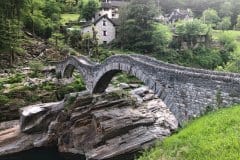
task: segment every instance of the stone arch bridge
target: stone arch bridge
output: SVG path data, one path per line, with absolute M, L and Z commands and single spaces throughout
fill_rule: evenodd
M 219 108 L 221 106 L 227 106 L 240 103 L 240 74 L 219 72 L 200 69 L 194 69 L 166 63 L 143 55 L 132 54 L 130 55 L 117 55 L 109 57 L 102 64 L 95 63 L 84 57 L 78 57 L 70 56 L 63 61 L 58 63 L 56 69 L 57 74 L 61 77 L 70 78 L 74 70 L 75 69 L 80 72 L 85 81 L 87 90 L 88 90 L 92 93 L 99 93 L 104 92 L 111 80 L 117 73 L 122 71 L 134 76 L 143 82 L 161 98 L 170 109 L 179 121 L 181 123 L 184 121 L 203 114 L 207 111 Z

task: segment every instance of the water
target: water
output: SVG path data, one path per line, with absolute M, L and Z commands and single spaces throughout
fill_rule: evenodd
M 85 158 L 81 156 L 73 156 L 69 155 L 67 159 L 62 156 L 57 150 L 56 148 L 36 148 L 38 149 L 34 149 L 26 151 L 25 151 L 15 154 L 9 155 L 4 157 L 0 157 L 0 160 L 68 160 L 76 160 L 74 159 L 81 160 L 85 160 Z

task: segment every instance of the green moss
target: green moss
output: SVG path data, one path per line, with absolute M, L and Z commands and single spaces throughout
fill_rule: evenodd
M 240 105 L 237 106 L 220 110 L 216 112 L 212 112 L 205 116 L 195 120 L 189 124 L 183 129 L 176 134 L 170 137 L 165 139 L 162 143 L 157 144 L 157 146 L 149 151 L 150 152 L 145 152 L 143 156 L 138 159 L 141 160 L 158 160 L 162 159 L 167 160 L 234 160 L 239 159 L 240 155 L 239 149 L 240 147 Z

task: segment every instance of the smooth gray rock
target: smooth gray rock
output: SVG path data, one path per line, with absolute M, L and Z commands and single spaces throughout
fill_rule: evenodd
M 121 83 L 117 86 L 119 86 L 119 88 L 124 89 L 129 89 L 131 87 L 126 83 Z

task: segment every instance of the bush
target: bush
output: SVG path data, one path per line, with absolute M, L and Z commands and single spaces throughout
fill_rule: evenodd
M 56 95 L 58 99 L 58 100 L 62 100 L 65 96 L 67 94 L 74 92 L 78 92 L 82 91 L 86 89 L 85 86 L 83 79 L 79 76 L 77 76 L 76 75 L 75 80 L 74 82 L 64 86 L 61 86 L 61 87 L 57 89 L 56 94 Z
M 9 77 L 7 81 L 4 83 L 10 84 L 17 83 L 21 83 L 23 81 L 24 75 L 23 75 L 19 73 L 18 73 L 13 76 Z
M 222 46 L 223 44 L 224 49 L 230 52 L 232 52 L 237 48 L 237 44 L 233 36 L 231 36 L 227 33 L 224 33 L 224 32 L 219 36 L 219 40 L 217 41 L 219 41 Z
M 0 95 L 0 105 L 4 105 L 9 102 L 9 98 L 8 97 L 4 95 Z
M 211 49 L 209 48 L 201 47 L 199 48 L 198 48 L 193 51 L 196 56 L 194 56 L 194 60 L 196 64 L 198 64 L 202 68 L 211 69 L 215 69 L 217 66 L 222 65 L 223 65 L 223 61 L 220 53 L 216 50 Z
M 31 77 L 38 77 L 41 70 L 43 69 L 44 65 L 43 66 L 42 62 L 38 61 L 32 61 L 32 63 L 31 61 L 29 65 L 32 71 L 33 71 L 31 75 Z

